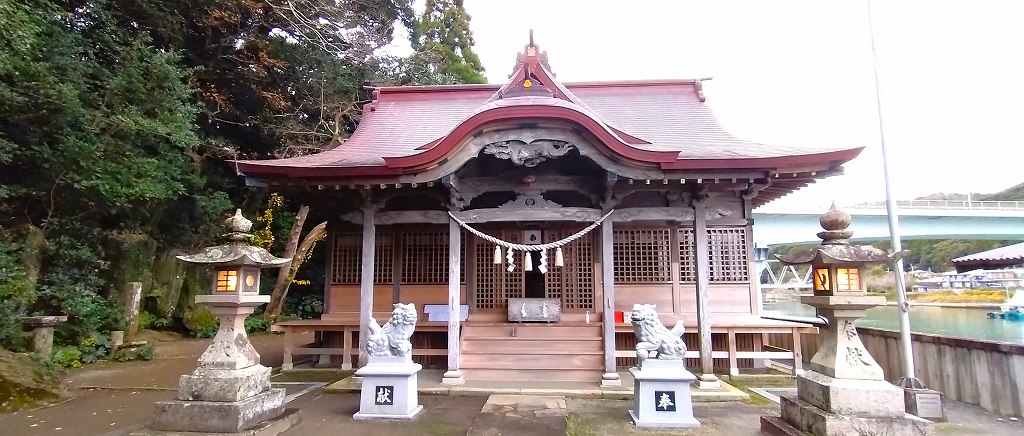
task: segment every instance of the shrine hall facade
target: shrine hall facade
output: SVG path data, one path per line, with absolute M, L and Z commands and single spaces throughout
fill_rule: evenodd
M 861 149 L 813 149 L 759 144 L 732 136 L 719 125 L 705 102 L 701 80 L 630 81 L 594 83 L 559 83 L 546 57 L 531 41 L 518 56 L 511 79 L 503 85 L 376 87 L 356 130 L 346 142 L 319 154 L 277 160 L 237 161 L 237 166 L 251 184 L 312 197 L 311 207 L 330 211 L 325 306 L 321 319 L 284 322 L 276 326 L 287 333 L 286 369 L 294 354 L 316 354 L 349 368 L 364 361 L 366 352 L 358 347 L 372 315 L 380 324 L 389 319 L 393 303 L 416 303 L 418 319 L 413 356 L 422 363 L 445 369 L 444 383 L 457 384 L 467 380 L 586 380 L 614 386 L 619 383 L 618 370 L 635 362 L 635 338 L 627 314 L 634 304 L 655 304 L 663 324 L 686 323 L 687 363 L 708 387 L 715 385 L 714 369 L 733 373 L 772 358 L 794 358 L 791 353 L 763 348 L 767 334 L 788 334 L 798 341 L 804 325 L 761 318 L 752 261 L 752 209 L 822 178 L 842 173 L 841 164 L 857 156 Z M 302 330 L 324 331 L 323 348 L 295 348 L 291 334 Z

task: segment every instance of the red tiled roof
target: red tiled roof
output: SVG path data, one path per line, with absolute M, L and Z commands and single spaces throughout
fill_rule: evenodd
M 505 86 L 493 85 L 422 86 L 376 88 L 373 102 L 365 106 L 360 125 L 347 141 L 331 150 L 308 156 L 261 161 L 245 160 L 237 161 L 239 171 L 251 176 L 278 175 L 308 177 L 400 174 L 406 168 L 441 160 L 462 141 L 487 123 L 521 119 L 559 119 L 577 123 L 615 153 L 624 158 L 660 166 L 664 169 L 729 169 L 752 168 L 771 170 L 812 165 L 832 167 L 856 157 L 862 148 L 813 149 L 762 144 L 735 137 L 721 127 L 710 108 L 704 103 L 699 80 L 646 81 L 560 84 L 548 70 L 546 55 L 539 55 L 527 47 L 526 53 L 534 53 L 533 57 L 521 55 L 512 79 Z M 528 96 L 521 96 L 523 79 L 539 81 Z

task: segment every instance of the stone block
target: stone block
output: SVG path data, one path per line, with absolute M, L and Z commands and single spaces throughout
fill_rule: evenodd
M 905 413 L 899 417 L 846 415 L 826 412 L 800 399 L 790 395 L 781 395 L 782 421 L 802 432 L 817 436 L 880 435 L 900 436 L 898 435 L 914 436 L 929 435 L 934 434 L 931 422 Z M 772 434 L 780 434 L 773 431 L 768 432 Z
M 417 372 L 423 367 L 418 364 L 401 362 L 387 363 L 391 360 L 378 360 L 365 366 L 357 371 L 356 375 L 362 377 L 360 403 L 360 409 L 352 418 L 367 420 L 379 419 L 384 420 L 411 420 L 422 410 L 422 406 L 418 404 L 418 383 Z
M 857 415 L 883 417 L 902 417 L 905 412 L 903 390 L 883 380 L 863 380 L 837 379 L 812 371 L 808 371 L 797 377 L 797 386 L 800 399 L 827 412 L 846 415 Z
M 239 401 L 270 389 L 270 382 L 271 368 L 260 365 L 255 365 L 247 368 L 236 370 L 230 370 L 198 368 L 192 374 L 180 376 L 177 399 L 187 401 L 199 401 L 232 402 Z
M 630 372 L 634 379 L 633 408 L 629 412 L 634 424 L 639 427 L 664 428 L 699 428 L 700 424 L 693 416 L 691 389 L 690 384 L 696 378 L 686 370 L 681 360 L 656 360 L 650 359 L 643 362 L 639 368 L 631 368 Z
M 943 393 L 928 389 L 903 389 L 906 411 L 908 413 L 935 422 L 943 422 L 947 421 L 943 405 Z
M 255 426 L 264 421 L 276 418 L 282 413 L 285 395 L 285 389 L 272 389 L 237 402 L 186 401 L 176 400 L 156 403 L 156 413 L 151 427 L 153 430 L 166 431 L 212 433 L 235 433 Z

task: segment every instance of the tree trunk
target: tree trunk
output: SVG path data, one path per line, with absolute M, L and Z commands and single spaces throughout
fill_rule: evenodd
M 293 257 L 290 263 L 283 267 L 272 293 L 271 301 L 265 310 L 264 317 L 272 321 L 276 321 L 277 317 L 280 315 L 287 292 L 297 272 L 315 245 L 321 238 L 325 232 L 327 223 L 323 222 L 316 226 L 306 235 L 298 246 L 293 252 Z
M 280 268 L 278 274 L 277 279 L 273 288 L 270 301 L 266 307 L 264 313 L 264 317 L 273 320 L 280 314 L 282 308 L 284 297 L 290 282 L 290 271 L 291 265 L 295 264 L 295 255 L 302 229 L 309 211 L 309 207 L 305 205 L 301 205 L 298 211 L 289 234 L 283 257 L 291 259 Z

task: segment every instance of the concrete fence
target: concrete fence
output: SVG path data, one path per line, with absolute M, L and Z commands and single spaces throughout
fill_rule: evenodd
M 915 374 L 927 387 L 944 393 L 947 398 L 970 404 L 978 405 L 991 412 L 1006 416 L 1024 416 L 1024 345 L 926 334 L 912 333 L 912 347 L 914 355 Z M 883 369 L 887 380 L 894 382 L 903 374 L 900 356 L 899 336 L 897 332 L 859 326 L 858 331 L 868 351 Z M 816 334 L 803 334 L 801 341 L 802 354 L 804 362 L 809 362 L 820 345 L 820 337 Z M 768 345 L 775 348 L 792 349 L 792 338 L 773 334 L 768 337 Z

